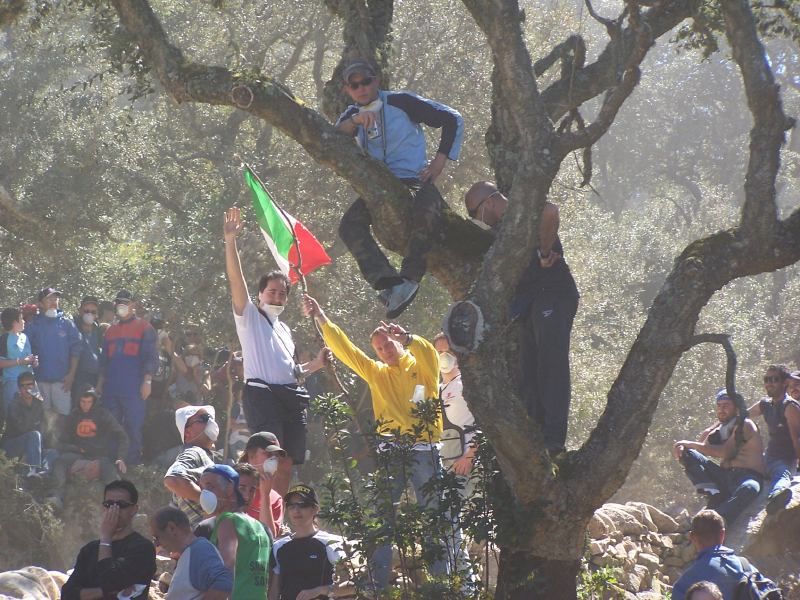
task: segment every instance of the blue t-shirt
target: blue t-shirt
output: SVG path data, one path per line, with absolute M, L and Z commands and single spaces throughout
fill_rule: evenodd
M 230 570 L 226 568 L 216 547 L 204 538 L 197 538 L 182 553 L 174 572 L 167 597 L 170 600 L 182 600 L 200 598 L 203 592 L 214 590 L 231 592 L 233 588 L 233 575 Z
M 32 354 L 30 341 L 25 333 L 15 334 L 8 331 L 5 348 L 0 348 L 0 358 L 14 360 L 19 359 L 23 359 Z M 31 366 L 26 365 L 17 365 L 2 369 L 2 382 L 11 381 L 16 382 L 19 375 L 24 372 L 32 372 Z
M 721 545 L 717 545 L 705 549 L 699 552 L 696 559 L 676 582 L 672 591 L 672 600 L 684 600 L 688 589 L 692 584 L 701 581 L 709 581 L 717 585 L 726 600 L 733 597 L 734 591 L 739 581 L 744 574 L 755 571 L 751 564 L 751 570 L 745 570 L 739 558 L 735 555 L 733 550 Z
M 50 318 L 41 313 L 26 325 L 25 332 L 29 337 L 33 351 L 39 358 L 39 366 L 35 371 L 37 380 L 41 382 L 52 382 L 63 381 L 69 371 L 71 357 L 79 357 L 81 349 L 79 333 L 73 321 L 65 316 L 60 310 L 55 318 Z

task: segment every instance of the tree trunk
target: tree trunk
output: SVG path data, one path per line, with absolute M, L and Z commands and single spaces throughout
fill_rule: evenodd
M 576 580 L 580 566 L 580 559 L 566 560 L 547 559 L 535 556 L 530 551 L 501 548 L 499 561 L 498 582 L 495 596 L 496 600 L 572 600 L 577 598 L 576 589 Z

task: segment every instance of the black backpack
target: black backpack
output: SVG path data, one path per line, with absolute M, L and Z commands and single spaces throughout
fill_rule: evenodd
M 773 581 L 766 577 L 753 567 L 746 559 L 739 557 L 743 567 L 744 573 L 734 589 L 734 600 L 783 600 L 784 597 L 781 591 Z

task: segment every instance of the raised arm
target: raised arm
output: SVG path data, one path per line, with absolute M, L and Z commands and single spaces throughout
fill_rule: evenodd
M 241 209 L 237 207 L 230 207 L 225 214 L 223 231 L 224 235 L 226 271 L 230 287 L 233 306 L 236 315 L 242 316 L 244 312 L 249 296 L 241 266 L 236 239 L 238 234 L 243 228 L 241 217 Z

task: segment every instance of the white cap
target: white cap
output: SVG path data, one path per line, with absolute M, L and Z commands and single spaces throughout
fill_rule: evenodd
M 211 415 L 211 417 L 215 419 L 215 410 L 213 406 L 209 405 L 204 405 L 202 406 L 187 406 L 177 409 L 175 415 L 175 420 L 182 442 L 184 438 L 185 426 L 189 419 L 197 413 L 202 410 Z

